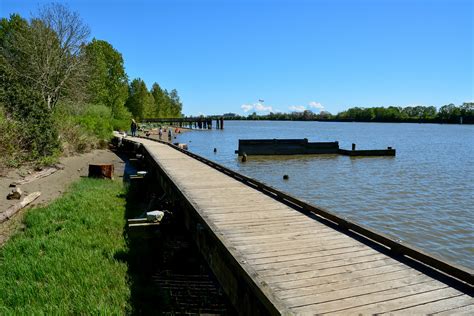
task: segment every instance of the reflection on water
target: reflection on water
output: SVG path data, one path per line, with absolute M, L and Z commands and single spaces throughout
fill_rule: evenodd
M 226 121 L 225 130 L 198 131 L 181 134 L 177 140 L 188 143 L 190 150 L 233 169 L 314 204 L 325 207 L 337 213 L 457 263 L 474 269 L 474 162 L 474 126 L 460 125 L 299 122 L 237 121 Z M 357 149 L 382 149 L 392 145 L 397 151 L 397 157 L 351 157 L 335 155 L 261 156 L 250 156 L 246 163 L 240 162 L 234 152 L 237 148 L 239 139 L 264 138 L 307 138 L 311 141 L 339 141 L 341 148 L 350 149 L 352 143 L 357 143 Z M 289 180 L 281 179 L 284 174 L 289 174 Z

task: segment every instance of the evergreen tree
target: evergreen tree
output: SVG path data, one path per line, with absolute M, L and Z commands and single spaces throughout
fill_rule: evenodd
M 153 97 L 154 101 L 153 111 L 153 115 L 160 118 L 165 117 L 166 99 L 164 92 L 161 88 L 158 83 L 154 83 L 152 87 L 151 93 Z
M 176 89 L 173 89 L 169 94 L 169 98 L 170 106 L 169 113 L 170 117 L 180 117 L 181 115 L 182 107 L 182 103 L 180 102 L 180 98 Z
M 153 107 L 154 103 L 153 96 L 149 92 L 144 81 L 138 78 L 132 81 L 129 87 L 129 97 L 125 105 L 132 114 L 134 118 L 140 120 L 146 117 L 150 117 L 154 115 Z

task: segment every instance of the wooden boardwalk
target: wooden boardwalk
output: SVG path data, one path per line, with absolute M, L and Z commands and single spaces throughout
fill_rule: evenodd
M 287 314 L 397 314 L 414 315 L 425 314 L 448 315 L 474 315 L 474 301 L 471 291 L 459 290 L 383 253 L 368 245 L 312 218 L 241 182 L 167 145 L 140 138 L 126 138 L 142 144 L 148 152 L 179 189 L 236 260 L 249 275 L 257 287 L 261 289 L 280 313 Z

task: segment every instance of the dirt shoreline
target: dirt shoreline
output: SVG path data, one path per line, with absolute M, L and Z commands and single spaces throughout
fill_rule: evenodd
M 88 172 L 88 164 L 94 164 L 107 163 L 114 164 L 115 177 L 121 177 L 123 173 L 125 163 L 122 159 L 110 150 L 96 150 L 87 153 L 69 157 L 64 157 L 60 159 L 60 164 L 63 168 L 48 176 L 20 186 L 24 196 L 27 194 L 37 191 L 41 191 L 41 196 L 33 202 L 30 206 L 45 205 L 62 195 L 72 183 L 80 179 L 81 176 L 87 176 Z M 28 171 L 33 172 L 33 170 L 21 169 L 12 169 L 4 176 L 0 177 L 0 213 L 4 212 L 10 206 L 18 202 L 18 200 L 7 200 L 6 197 L 11 189 L 9 185 L 13 182 L 20 180 L 26 175 Z M 12 233 L 21 227 L 21 222 L 24 212 L 21 212 L 8 221 L 0 225 L 0 247 L 7 240 Z

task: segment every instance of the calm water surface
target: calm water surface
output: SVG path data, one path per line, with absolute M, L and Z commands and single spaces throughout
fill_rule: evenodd
M 189 150 L 194 152 L 316 205 L 325 207 L 332 211 L 461 265 L 474 269 L 474 126 L 462 125 L 356 123 L 244 121 L 225 121 L 225 130 L 195 131 L 181 134 L 177 141 L 189 143 Z M 353 158 L 335 155 L 292 156 L 249 156 L 247 163 L 240 163 L 234 151 L 238 146 L 238 139 L 250 139 L 254 138 L 307 138 L 311 141 L 339 141 L 341 148 L 350 149 L 352 143 L 357 143 L 357 149 L 381 149 L 391 146 L 397 149 L 397 157 L 381 157 Z M 283 174 L 289 174 L 289 180 L 282 180 Z M 217 148 L 217 153 L 213 153 L 213 148 Z

